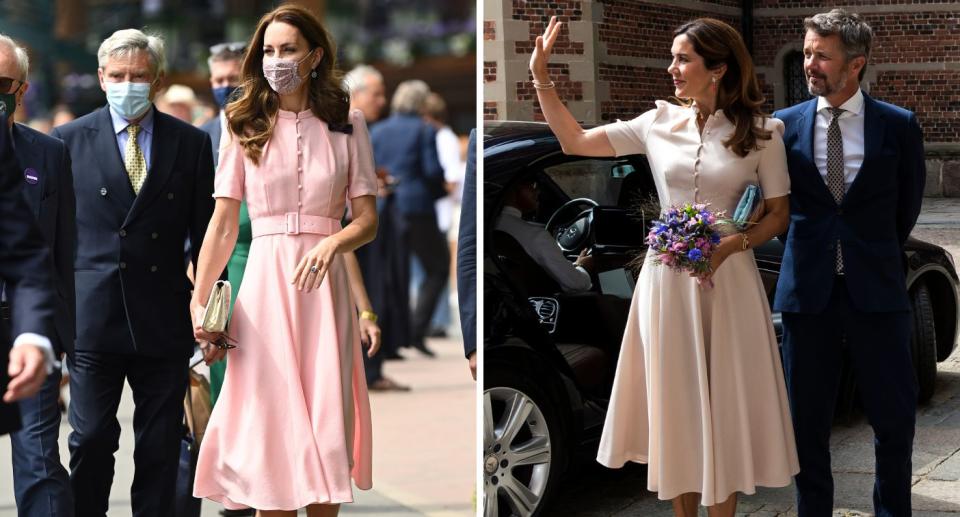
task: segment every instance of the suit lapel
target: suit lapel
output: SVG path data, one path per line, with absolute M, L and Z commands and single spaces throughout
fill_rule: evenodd
M 875 160 L 881 149 L 885 128 L 885 118 L 874 100 L 863 93 L 864 101 L 864 157 L 860 168 L 853 182 L 847 192 L 844 201 L 857 194 L 862 188 L 863 179 L 869 170 L 868 164 Z
M 814 156 L 814 146 L 817 98 L 807 101 L 807 105 L 801 113 L 798 123 L 799 132 L 797 143 L 807 164 L 806 171 L 803 172 L 804 178 L 809 178 L 814 184 L 812 188 L 814 192 L 816 192 L 833 202 L 833 197 L 821 175 L 816 163 Z
M 108 106 L 100 110 L 94 122 L 89 128 L 95 133 L 91 136 L 96 159 L 101 163 L 97 168 L 101 175 L 101 194 L 117 203 L 123 208 L 124 212 L 128 212 L 134 201 L 134 194 L 118 145 Z
M 128 224 L 143 211 L 164 188 L 171 175 L 178 148 L 179 134 L 167 116 L 154 108 L 150 108 L 154 110 L 154 129 L 152 137 L 151 158 L 151 165 L 148 170 L 146 179 L 128 214 L 124 225 Z
M 41 202 L 45 192 L 48 179 L 43 154 L 38 152 L 33 135 L 14 124 L 13 129 L 13 137 L 18 161 L 23 170 L 17 171 L 21 181 L 25 182 L 24 189 L 28 203 L 36 217 L 40 217 Z M 27 174 L 36 179 L 33 184 L 28 178 Z

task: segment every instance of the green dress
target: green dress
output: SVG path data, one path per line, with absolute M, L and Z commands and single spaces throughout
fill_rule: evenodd
M 231 313 L 241 285 L 252 239 L 251 224 L 246 203 L 242 201 L 239 214 L 239 229 L 237 241 L 232 255 L 228 263 L 228 279 L 232 287 L 231 308 Z M 215 404 L 222 386 L 226 368 L 226 359 L 213 364 L 210 368 L 211 403 Z

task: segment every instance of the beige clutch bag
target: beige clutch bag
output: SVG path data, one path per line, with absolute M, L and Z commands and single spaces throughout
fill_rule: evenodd
M 231 285 L 229 281 L 219 280 L 213 286 L 204 311 L 201 326 L 204 331 L 215 333 L 221 333 L 225 332 L 229 313 L 231 296 Z

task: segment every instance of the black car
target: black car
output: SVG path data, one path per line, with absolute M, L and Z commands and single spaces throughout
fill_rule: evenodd
M 544 123 L 488 122 L 484 129 L 484 445 L 482 471 L 485 487 L 484 515 L 541 515 L 561 475 L 579 459 L 593 460 L 603 424 L 620 347 L 649 221 L 658 215 L 654 183 L 644 154 L 617 158 L 590 158 L 564 155 L 556 139 Z M 945 360 L 955 348 L 958 317 L 958 279 L 952 258 L 943 248 L 911 238 L 906 244 L 907 284 L 914 308 L 913 354 L 922 403 L 933 395 L 937 362 Z M 572 294 L 561 292 L 560 288 L 508 233 L 495 230 L 506 191 L 520 180 L 535 178 L 540 194 L 536 221 L 544 224 L 571 260 L 588 247 L 596 264 L 592 291 Z M 772 303 L 784 247 L 776 238 L 754 250 L 768 298 Z M 853 376 L 847 368 L 839 406 L 850 406 L 855 398 Z M 774 325 L 780 337 L 779 314 L 773 313 Z

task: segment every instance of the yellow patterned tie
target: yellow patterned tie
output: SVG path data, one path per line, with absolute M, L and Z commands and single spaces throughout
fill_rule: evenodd
M 140 128 L 141 129 L 139 125 L 132 124 L 127 127 L 128 137 L 125 147 L 125 166 L 134 192 L 138 194 L 145 180 L 146 172 L 146 163 L 137 139 Z

